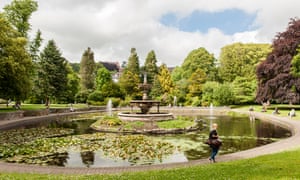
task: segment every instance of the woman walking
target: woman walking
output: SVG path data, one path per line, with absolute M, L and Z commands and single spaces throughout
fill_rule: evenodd
M 211 155 L 209 159 L 212 162 L 216 162 L 215 160 L 215 156 L 216 156 L 219 150 L 220 145 L 221 147 L 221 142 L 218 138 L 218 135 L 217 130 L 218 126 L 215 122 L 213 125 L 212 123 L 212 129 L 209 134 L 209 142 L 210 142 L 209 144 L 212 151 L 211 150 Z

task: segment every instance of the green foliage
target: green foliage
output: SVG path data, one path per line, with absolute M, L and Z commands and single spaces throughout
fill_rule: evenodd
M 47 104 L 50 97 L 53 97 L 58 99 L 63 98 L 63 96 L 62 92 L 66 91 L 68 82 L 68 77 L 67 79 L 68 71 L 66 58 L 62 57 L 61 53 L 53 40 L 50 40 L 44 49 L 41 54 L 40 68 L 38 71 L 39 89 L 41 90 L 41 94 L 46 100 L 46 104 Z
M 69 64 L 69 62 L 67 66 L 68 71 L 67 78 L 67 86 L 64 97 L 66 100 L 66 102 L 73 102 L 75 101 L 75 97 L 76 95 L 79 91 L 80 78 L 78 76 L 73 70 Z
M 235 104 L 239 104 L 254 103 L 255 99 L 257 83 L 256 79 L 251 79 L 247 77 L 236 77 L 236 78 L 232 84 L 233 86 L 233 91 L 235 98 Z
M 100 124 L 98 125 L 113 126 L 119 126 L 123 123 L 122 122 L 118 117 L 112 116 L 104 116 L 99 122 Z
M 174 87 L 173 83 L 171 79 L 171 75 L 166 65 L 164 64 L 162 64 L 159 69 L 159 73 L 157 77 L 159 81 L 163 91 L 163 93 L 172 94 L 172 92 L 174 88 Z
M 155 98 L 157 98 L 164 94 L 162 87 L 158 78 L 158 76 L 157 74 L 154 78 L 152 86 L 150 90 L 150 97 Z
M 36 11 L 38 7 L 38 3 L 36 1 L 30 0 L 13 0 L 10 4 L 4 7 L 5 14 L 10 23 L 15 27 L 22 37 L 23 37 L 27 38 L 28 34 L 28 32 L 30 29 L 30 25 L 29 20 L 32 14 L 32 13 Z
M 99 68 L 97 72 L 96 81 L 96 89 L 100 91 L 104 90 L 103 89 L 103 85 L 104 87 L 105 85 L 113 83 L 112 80 L 111 74 L 106 68 L 102 67 L 103 68 Z
M 229 105 L 233 103 L 234 101 L 234 95 L 232 90 L 232 86 L 228 83 L 223 83 L 225 84 L 220 84 L 217 89 L 214 90 L 214 104 L 218 106 L 221 105 Z
M 217 82 L 209 82 L 209 81 L 204 84 L 203 89 L 202 104 L 203 106 L 207 106 L 212 103 L 216 106 L 223 105 L 229 105 L 233 103 L 234 101 L 234 96 L 231 85 L 227 83 L 221 84 Z
M 84 52 L 81 59 L 80 66 L 81 87 L 82 90 L 93 90 L 94 88 L 95 76 L 95 72 L 96 68 L 94 58 L 94 54 L 90 48 L 88 46 L 88 49 L 84 51 Z
M 220 69 L 219 67 L 220 77 L 225 81 L 230 82 L 234 81 L 236 77 L 242 77 L 255 78 L 255 72 L 257 64 L 263 61 L 267 56 L 267 54 L 271 52 L 271 46 L 268 44 L 249 44 L 236 43 L 229 45 L 225 46 L 221 49 L 220 60 L 219 58 L 220 64 Z
M 136 75 L 140 75 L 139 59 L 135 48 L 131 48 L 131 53 L 129 59 L 128 57 L 128 62 L 126 67 L 125 69 Z
M 119 80 L 119 82 L 121 89 L 123 89 L 125 93 L 125 95 L 130 97 L 141 96 L 141 91 L 140 91 L 138 86 L 140 82 L 140 79 L 138 74 L 135 74 L 128 70 L 124 70 Z
M 200 69 L 196 69 L 196 71 L 189 77 L 188 82 L 189 85 L 188 86 L 189 93 L 188 96 L 192 97 L 197 96 L 201 96 L 202 92 L 202 87 L 206 80 L 206 74 Z
M 181 67 L 182 69 L 182 77 L 187 79 L 198 69 L 202 70 L 206 75 L 209 81 L 215 78 L 212 72 L 215 72 L 215 63 L 216 59 L 214 58 L 213 54 L 209 54 L 209 52 L 204 48 L 199 48 L 190 52 L 186 58 L 185 59 Z
M 180 117 L 182 116 L 179 117 L 175 120 L 165 121 L 157 122 L 157 124 L 159 128 L 168 129 L 181 128 L 185 128 L 190 127 L 194 125 L 194 123 L 193 119 L 186 117 Z
M 27 42 L 24 37 L 19 37 L 16 31 L 11 27 L 9 23 L 0 12 L 0 97 L 6 99 L 10 99 L 23 100 L 27 98 L 29 94 L 32 89 L 31 74 L 31 70 L 33 67 L 33 65 L 29 55 L 26 50 L 26 46 Z
M 156 56 L 154 50 L 151 50 L 148 54 L 145 61 L 144 67 L 142 68 L 145 73 L 146 71 L 147 75 L 147 81 L 149 84 L 153 84 L 154 79 L 155 77 L 158 73 L 158 68 L 156 64 L 157 63 Z
M 90 91 L 86 90 L 85 91 L 81 91 L 76 94 L 75 97 L 76 102 L 81 103 L 86 103 L 89 95 L 90 93 Z
M 297 50 L 297 54 L 292 58 L 291 65 L 291 74 L 295 77 L 300 77 L 300 45 Z
M 88 98 L 88 102 L 94 101 L 95 102 L 103 102 L 105 98 L 102 92 L 100 91 L 96 91 L 98 90 L 95 91 L 90 94 L 89 94 Z

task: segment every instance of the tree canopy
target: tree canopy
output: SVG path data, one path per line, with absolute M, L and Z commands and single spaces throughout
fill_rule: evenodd
M 3 14 L 0 13 L 0 97 L 6 99 L 24 100 L 28 95 L 31 90 L 32 85 L 30 77 L 31 73 L 32 66 L 32 62 L 28 53 L 25 48 L 27 43 L 26 38 L 20 37 L 18 33 L 12 28 L 10 24 L 6 19 Z
M 215 68 L 216 68 L 215 64 L 216 60 L 213 55 L 214 54 L 210 54 L 205 48 L 199 48 L 190 52 L 186 58 L 185 59 L 181 67 L 183 70 L 183 78 L 184 78 L 188 79 L 197 69 L 201 69 L 206 75 L 208 79 L 213 79 L 211 72 L 215 72 Z
M 293 58 L 297 53 L 297 49 L 300 43 L 300 20 L 292 18 L 286 31 L 277 34 L 277 35 L 273 42 L 273 48 L 272 52 L 268 55 L 266 60 L 261 63 L 257 68 L 256 74 L 257 74 L 259 84 L 258 85 L 258 90 L 256 96 L 256 102 L 263 102 L 269 100 L 275 100 L 279 102 L 291 103 L 295 103 L 299 102 L 300 96 L 300 78 L 294 76 L 291 72 L 291 62 Z
M 142 69 L 143 69 L 143 71 L 147 73 L 147 82 L 150 84 L 152 84 L 154 80 L 154 78 L 158 73 L 158 68 L 156 64 L 157 62 L 156 56 L 154 51 L 152 49 L 148 54 L 145 61 L 144 66 Z
M 267 54 L 271 52 L 271 46 L 268 44 L 255 44 L 251 43 L 249 44 L 235 43 L 230 45 L 224 46 L 221 50 L 219 61 L 220 65 L 219 71 L 221 79 L 227 82 L 231 82 L 235 80 L 235 78 L 240 77 L 247 77 L 251 79 L 255 79 L 256 77 L 255 71 L 257 65 L 267 57 Z
M 4 7 L 5 12 L 6 16 L 9 21 L 13 26 L 20 34 L 23 37 L 27 38 L 28 34 L 28 32 L 30 29 L 30 25 L 29 20 L 32 14 L 32 13 L 36 11 L 38 7 L 38 3 L 36 1 L 30 0 L 13 0 L 10 4 Z
M 68 82 L 67 76 L 68 74 L 67 63 L 66 59 L 62 56 L 54 41 L 55 40 L 50 40 L 44 49 L 41 54 L 40 68 L 38 71 L 39 83 L 41 91 L 41 96 L 42 94 L 44 98 L 45 96 L 45 101 L 46 105 L 48 105 L 49 99 L 50 97 L 59 99 L 67 88 Z

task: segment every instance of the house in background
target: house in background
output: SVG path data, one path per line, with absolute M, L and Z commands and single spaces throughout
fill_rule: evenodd
M 105 68 L 111 72 L 112 72 L 112 78 L 114 82 L 118 82 L 119 79 L 122 71 L 121 65 L 120 67 L 119 62 L 107 62 L 101 61 L 98 63 L 101 63 Z

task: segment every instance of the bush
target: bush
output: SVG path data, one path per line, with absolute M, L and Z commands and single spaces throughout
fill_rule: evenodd
M 87 91 L 80 91 L 80 92 L 76 94 L 75 98 L 77 103 L 86 103 L 89 95 L 90 93 L 90 92 L 86 90 Z
M 90 94 L 89 95 L 87 100 L 89 101 L 87 102 L 103 102 L 105 100 L 103 95 L 102 92 L 95 90 L 97 91 L 95 91 Z

